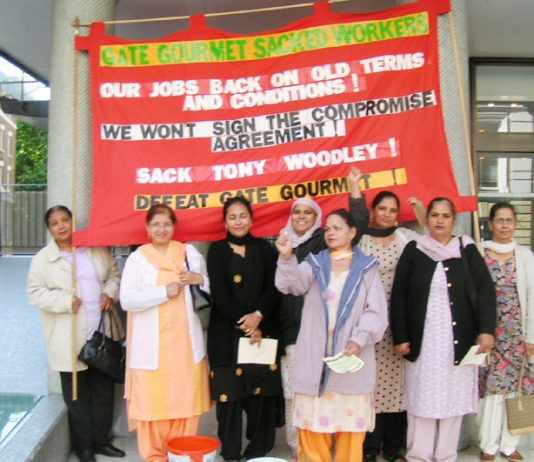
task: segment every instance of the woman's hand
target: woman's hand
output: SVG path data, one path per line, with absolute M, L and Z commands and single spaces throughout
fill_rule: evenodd
M 350 172 L 348 176 L 348 180 L 350 188 L 350 193 L 352 198 L 357 199 L 361 197 L 361 192 L 359 184 L 363 176 L 360 170 L 356 167 L 352 167 Z
M 394 346 L 394 351 L 397 355 L 402 356 L 404 356 L 410 353 L 410 343 L 408 342 L 400 344 Z
M 114 304 L 113 299 L 103 292 L 100 297 L 100 307 L 101 311 L 106 312 L 110 312 L 113 308 Z
M 199 273 L 188 271 L 182 271 L 179 275 L 179 280 L 182 285 L 202 285 L 204 281 L 204 280 L 203 276 Z
M 183 285 L 182 283 L 178 282 L 172 282 L 166 285 L 167 298 L 173 298 L 177 296 L 178 296 L 182 289 Z
M 275 243 L 275 245 L 278 251 L 280 256 L 286 260 L 290 259 L 292 255 L 292 248 L 288 233 L 285 229 L 282 229 Z
M 526 342 L 525 341 L 526 352 L 527 356 L 533 356 L 534 354 L 534 344 Z
M 78 312 L 81 305 L 82 304 L 81 299 L 74 295 L 73 294 L 71 309 L 72 309 L 72 313 L 76 314 Z
M 480 334 L 477 341 L 479 345 L 478 353 L 490 353 L 490 352 L 494 345 L 494 336 L 490 334 Z
M 416 217 L 418 223 L 422 228 L 426 228 L 426 211 L 424 206 L 422 202 L 414 196 L 408 198 L 408 203 L 412 208 Z
M 261 343 L 262 337 L 262 332 L 261 330 L 257 328 L 250 334 L 250 344 Z
M 356 342 L 350 341 L 349 341 L 346 346 L 344 350 L 344 354 L 348 356 L 351 355 L 359 356 L 361 353 L 361 347 Z
M 252 335 L 257 328 L 259 324 L 263 317 L 259 314 L 257 312 L 253 312 L 243 316 L 236 322 L 240 325 L 240 329 L 247 335 Z

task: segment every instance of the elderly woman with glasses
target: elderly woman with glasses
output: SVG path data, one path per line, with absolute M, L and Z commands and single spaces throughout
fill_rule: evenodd
M 495 203 L 490 210 L 489 224 L 493 240 L 482 242 L 483 255 L 495 284 L 497 299 L 497 317 L 495 345 L 491 353 L 488 367 L 481 369 L 480 380 L 480 392 L 483 397 L 478 417 L 481 454 L 481 460 L 493 461 L 498 450 L 507 459 L 512 462 L 519 462 L 524 458 L 516 449 L 520 436 L 512 436 L 508 431 L 504 399 L 518 390 L 521 365 L 525 356 L 534 356 L 534 255 L 529 248 L 518 245 L 513 239 L 516 226 L 516 215 L 514 207 L 507 203 Z M 523 393 L 534 394 L 534 366 L 525 360 L 525 371 L 522 385 Z

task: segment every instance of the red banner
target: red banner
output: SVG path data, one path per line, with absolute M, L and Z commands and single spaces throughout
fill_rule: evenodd
M 345 206 L 348 187 L 345 177 L 353 164 L 366 174 L 361 186 L 371 196 L 381 189 L 393 189 L 405 204 L 410 195 L 426 201 L 440 194 L 452 198 L 460 211 L 474 210 L 475 198 L 460 197 L 452 172 L 441 113 L 437 43 L 437 15 L 444 2 L 423 1 L 376 13 L 356 15 L 330 13 L 326 2 L 317 4 L 313 15 L 275 31 L 252 35 L 236 35 L 205 27 L 203 17 L 192 17 L 190 29 L 158 40 L 132 41 L 105 35 L 103 23 L 92 24 L 89 36 L 76 38 L 77 49 L 89 51 L 94 135 L 94 168 L 92 202 L 88 229 L 76 233 L 75 243 L 94 245 L 126 245 L 145 241 L 144 216 L 150 204 L 164 202 L 176 209 L 179 222 L 177 238 L 187 241 L 208 241 L 223 237 L 222 204 L 229 195 L 242 194 L 253 203 L 255 236 L 276 235 L 287 220 L 290 203 L 303 195 L 316 199 L 325 212 Z M 401 219 L 412 218 L 408 205 L 401 210 Z

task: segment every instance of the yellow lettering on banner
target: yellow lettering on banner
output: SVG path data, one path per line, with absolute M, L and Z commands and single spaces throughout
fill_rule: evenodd
M 239 195 L 244 197 L 253 204 L 264 203 L 274 203 L 294 200 L 301 197 L 310 197 L 314 198 L 334 195 L 347 192 L 349 189 L 346 177 L 337 177 L 328 179 L 308 181 L 300 183 L 276 185 L 261 187 L 253 187 L 241 189 L 208 193 L 187 194 L 181 195 L 176 194 L 160 195 L 134 195 L 134 210 L 146 210 L 153 204 L 165 203 L 175 210 L 182 209 L 200 209 L 220 207 L 228 197 Z M 361 189 L 365 190 L 390 187 L 407 184 L 407 176 L 405 168 L 400 168 L 375 172 L 365 175 L 360 184 Z

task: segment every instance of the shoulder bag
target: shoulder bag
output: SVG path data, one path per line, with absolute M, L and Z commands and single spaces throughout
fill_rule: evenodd
M 522 395 L 522 385 L 526 360 L 528 359 L 526 353 L 523 357 L 521 367 L 518 386 L 518 396 L 514 398 L 509 398 L 505 399 L 506 410 L 508 422 L 508 430 L 511 435 L 520 435 L 531 432 L 534 432 L 534 395 Z

